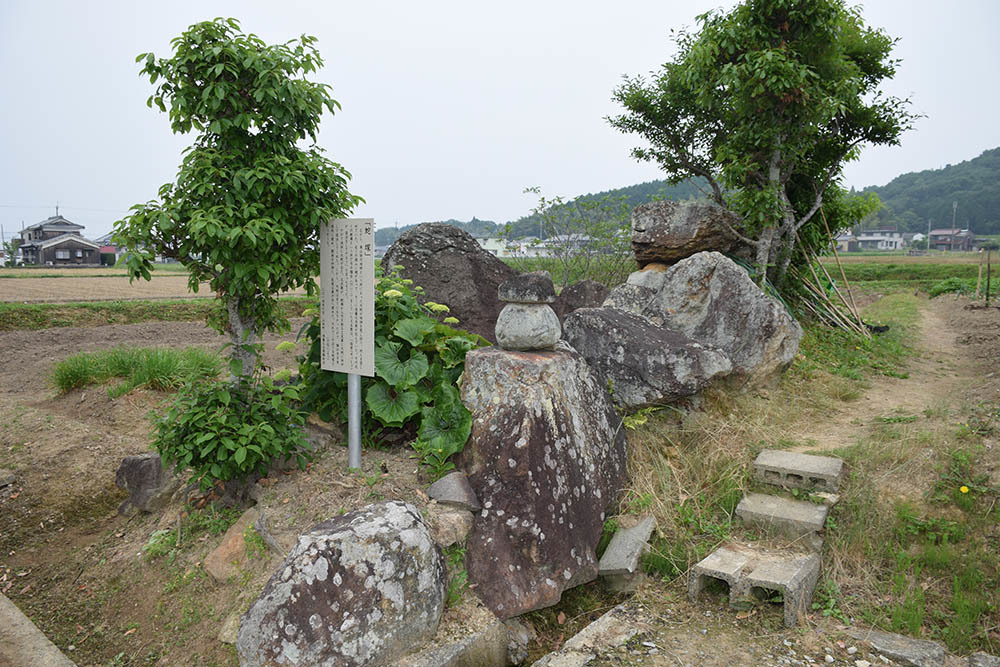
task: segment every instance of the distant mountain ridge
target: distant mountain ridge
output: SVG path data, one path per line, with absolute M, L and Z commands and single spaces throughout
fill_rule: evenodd
M 895 226 L 901 231 L 926 232 L 929 218 L 936 229 L 950 227 L 952 222 L 952 202 L 957 201 L 956 228 L 970 228 L 976 235 L 1000 234 L 1000 147 L 985 151 L 976 158 L 943 168 L 903 174 L 883 186 L 869 186 L 861 192 L 875 192 L 884 206 L 873 218 L 865 222 L 864 228 Z M 695 182 L 687 181 L 672 186 L 664 180 L 656 180 L 581 196 L 582 201 L 605 198 L 623 198 L 631 208 L 656 198 L 683 200 L 703 197 L 704 193 Z M 440 222 L 453 225 L 477 237 L 495 237 L 505 228 L 505 224 L 475 218 L 466 222 L 451 219 Z M 509 223 L 513 237 L 538 235 L 537 216 L 527 215 Z M 389 246 L 400 234 L 418 225 L 376 230 L 376 245 Z
M 926 232 L 930 219 L 934 228 L 950 228 L 952 224 L 952 204 L 957 201 L 955 224 L 957 228 L 968 228 L 978 235 L 1000 233 L 1000 147 L 985 151 L 976 158 L 938 169 L 902 174 L 883 186 L 871 186 L 862 191 L 876 193 L 883 205 L 875 220 L 866 223 L 864 227 L 894 225 L 903 232 Z

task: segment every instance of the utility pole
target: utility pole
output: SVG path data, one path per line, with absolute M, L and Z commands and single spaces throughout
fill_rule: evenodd
M 949 249 L 954 251 L 955 237 L 955 227 L 957 207 L 957 201 L 953 201 L 953 216 L 951 236 L 950 240 Z
M 932 219 L 928 219 L 928 227 L 926 243 L 926 248 L 929 253 L 931 231 Z

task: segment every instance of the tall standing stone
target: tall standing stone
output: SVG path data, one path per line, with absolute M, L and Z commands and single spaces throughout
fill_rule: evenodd
M 563 347 L 551 352 L 515 352 L 485 347 L 467 354 L 462 399 L 473 415 L 472 433 L 459 462 L 482 505 L 467 541 L 466 566 L 471 584 L 486 605 L 502 619 L 558 603 L 563 590 L 597 578 L 598 564 L 595 552 L 602 530 L 605 510 L 616 500 L 625 483 L 625 438 L 620 418 L 609 401 L 606 389 L 579 354 Z

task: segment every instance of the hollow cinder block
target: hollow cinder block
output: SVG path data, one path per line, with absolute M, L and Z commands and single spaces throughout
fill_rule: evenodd
M 796 626 L 799 617 L 807 612 L 810 606 L 814 589 L 820 572 L 820 556 L 814 553 L 805 555 L 799 554 L 773 554 L 758 561 L 737 583 L 735 590 L 731 590 L 731 600 L 751 600 L 755 598 L 754 591 L 760 589 L 781 593 L 783 600 L 783 619 L 786 627 Z
M 844 462 L 838 458 L 803 454 L 777 450 L 762 450 L 752 465 L 753 477 L 760 481 L 787 488 L 813 489 L 832 493 L 838 491 L 844 475 Z

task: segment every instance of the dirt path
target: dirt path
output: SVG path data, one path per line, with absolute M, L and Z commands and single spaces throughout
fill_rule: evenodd
M 139 280 L 132 282 L 125 276 L 112 276 L 34 277 L 0 280 L 0 302 L 37 303 L 60 303 L 84 301 L 201 298 L 213 298 L 214 294 L 207 283 L 203 283 L 198 294 L 188 290 L 188 275 L 156 275 L 150 281 Z M 304 295 L 304 289 L 284 293 L 290 295 Z
M 818 452 L 835 449 L 856 443 L 866 436 L 872 423 L 880 419 L 905 418 L 931 411 L 947 408 L 973 377 L 974 369 L 956 345 L 959 334 L 950 323 L 953 303 L 941 299 L 925 301 L 922 305 L 918 339 L 914 342 L 918 353 L 911 359 L 906 378 L 878 376 L 863 396 L 831 414 L 827 420 L 803 425 L 790 433 L 790 439 L 802 443 L 789 449 L 796 452 Z

